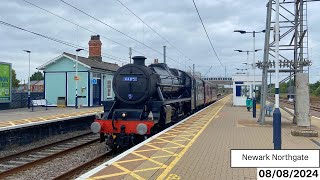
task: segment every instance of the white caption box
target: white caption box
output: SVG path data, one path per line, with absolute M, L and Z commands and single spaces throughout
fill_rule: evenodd
M 256 167 L 267 168 L 279 168 L 283 167 L 285 168 L 294 167 L 298 168 L 299 167 L 308 167 L 310 168 L 319 167 L 319 160 L 320 162 L 319 156 L 320 150 L 231 150 L 231 167 L 236 168 L 234 167 L 252 168 Z

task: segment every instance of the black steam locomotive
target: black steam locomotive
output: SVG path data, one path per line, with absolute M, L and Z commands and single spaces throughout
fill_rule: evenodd
M 92 131 L 96 133 L 100 132 L 101 141 L 106 141 L 107 145 L 112 148 L 125 147 L 131 146 L 173 124 L 197 110 L 213 102 L 217 99 L 217 87 L 194 76 L 186 72 L 177 69 L 169 68 L 167 64 L 161 63 L 152 64 L 148 66 L 145 65 L 145 57 L 136 55 L 133 59 L 133 64 L 128 64 L 118 69 L 113 78 L 113 88 L 116 98 L 112 101 L 107 101 L 103 102 L 104 106 L 104 116 L 100 119 L 96 119 L 91 126 Z

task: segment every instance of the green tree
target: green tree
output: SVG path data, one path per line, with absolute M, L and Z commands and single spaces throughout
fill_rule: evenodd
M 12 69 L 12 86 L 13 88 L 17 88 L 18 87 L 20 82 L 16 77 L 16 73 L 14 69 Z
M 314 92 L 313 94 L 316 96 L 320 96 L 320 85 Z
M 43 72 L 38 71 L 36 72 L 30 77 L 30 81 L 39 81 L 44 79 L 44 77 L 42 73 Z
M 319 86 L 320 88 L 320 81 L 315 82 L 317 83 L 311 84 L 309 85 L 310 91 L 311 94 L 314 95 L 315 95 L 316 91 L 318 88 Z
M 288 84 L 284 82 L 279 85 L 279 89 L 280 93 L 287 93 Z

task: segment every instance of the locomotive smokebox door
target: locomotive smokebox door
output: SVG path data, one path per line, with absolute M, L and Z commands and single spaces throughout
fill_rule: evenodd
M 156 92 L 156 85 L 158 82 L 158 75 L 153 73 L 151 69 L 145 66 L 145 57 L 141 56 L 133 56 L 134 64 L 128 64 L 118 69 L 118 71 L 114 74 L 113 85 L 114 92 L 117 99 L 126 104 L 143 104 L 151 96 Z

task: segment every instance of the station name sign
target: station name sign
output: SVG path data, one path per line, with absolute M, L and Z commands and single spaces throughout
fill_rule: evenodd
M 9 63 L 0 62 L 0 103 L 7 103 L 11 102 L 11 92 L 12 82 L 11 75 L 12 77 L 11 70 L 11 64 Z
M 263 168 L 284 167 L 320 167 L 320 160 L 319 156 L 320 150 L 231 150 L 231 167 L 236 168 L 236 167 L 249 168 L 260 168 L 265 167 Z

